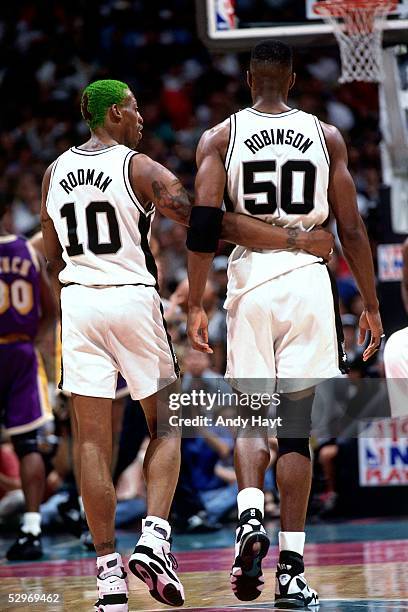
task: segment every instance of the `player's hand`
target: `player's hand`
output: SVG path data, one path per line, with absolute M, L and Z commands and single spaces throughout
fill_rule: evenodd
M 205 310 L 201 307 L 190 307 L 188 311 L 187 331 L 191 344 L 194 349 L 205 353 L 212 354 L 213 352 L 208 343 L 208 319 Z
M 334 236 L 329 231 L 322 229 L 315 229 L 306 233 L 304 237 L 306 242 L 304 250 L 318 257 L 322 258 L 326 261 L 330 261 L 330 259 L 334 249 Z
M 366 361 L 369 359 L 379 350 L 383 336 L 383 328 L 381 318 L 379 311 L 371 312 L 364 310 L 360 317 L 359 326 L 359 336 L 358 341 L 359 345 L 364 344 L 367 336 L 367 332 L 371 332 L 371 337 L 369 346 L 365 350 L 363 354 L 363 360 Z

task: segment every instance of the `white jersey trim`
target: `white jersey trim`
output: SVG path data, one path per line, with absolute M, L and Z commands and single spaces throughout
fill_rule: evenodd
M 229 168 L 235 143 L 236 135 L 236 115 L 235 113 L 229 117 L 230 125 L 230 129 L 229 140 L 226 153 L 225 160 L 225 168 L 227 172 Z
M 319 120 L 316 116 L 312 115 L 316 125 L 317 130 L 322 147 L 326 160 L 329 166 L 330 166 L 330 158 L 329 153 L 327 147 L 326 141 L 323 130 L 321 124 Z
M 51 190 L 53 180 L 56 168 L 60 159 L 60 157 L 58 157 L 54 162 L 51 169 L 50 178 L 47 195 L 46 202 L 45 207 L 46 205 L 46 209 L 48 212 L 48 207 Z
M 0 236 L 0 244 L 5 244 L 10 243 L 14 241 L 18 238 L 17 235 L 12 234 L 8 234 L 10 235 Z
M 117 144 L 115 145 L 110 145 L 101 149 L 91 151 L 89 150 L 81 149 L 77 147 L 71 147 L 71 151 L 76 154 L 88 156 L 99 155 L 112 150 L 117 147 L 121 146 L 123 145 Z
M 40 264 L 37 252 L 30 242 L 28 240 L 26 244 L 28 250 L 30 254 L 35 268 L 36 268 L 37 272 L 40 272 Z
M 130 166 L 131 160 L 136 154 L 137 156 L 139 152 L 129 151 L 126 156 L 124 162 L 123 169 L 123 173 L 124 183 L 129 196 L 138 209 L 143 215 L 147 217 L 151 215 L 154 211 L 154 204 L 148 211 L 144 208 L 136 196 L 132 187 L 130 180 Z
M 285 111 L 281 113 L 268 113 L 259 111 L 251 107 L 252 108 L 246 108 L 245 110 L 251 113 L 262 117 L 273 118 L 280 118 L 288 116 L 299 112 L 299 110 L 297 109 L 290 109 L 289 111 Z

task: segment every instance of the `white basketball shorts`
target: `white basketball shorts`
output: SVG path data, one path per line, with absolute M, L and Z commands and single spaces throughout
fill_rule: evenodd
M 384 349 L 384 362 L 391 408 L 391 416 L 398 417 L 408 416 L 408 326 L 398 331 L 391 335 Z
M 252 392 L 259 386 L 259 391 L 269 391 L 274 384 L 276 390 L 285 393 L 301 391 L 317 384 L 322 379 L 331 378 L 340 375 L 339 361 L 342 351 L 338 316 L 336 322 L 335 305 L 331 282 L 326 266 L 317 263 L 291 271 L 254 288 L 232 302 L 227 312 L 227 326 L 228 332 L 226 377 L 233 387 L 245 393 Z M 263 379 L 259 383 L 253 379 Z
M 64 391 L 92 397 L 115 398 L 118 371 L 126 379 L 132 399 L 142 399 L 148 397 L 175 380 L 178 375 L 178 366 L 166 329 L 159 295 L 154 288 L 141 285 L 131 285 L 100 287 L 90 287 L 78 285 L 68 285 L 61 290 L 62 329 L 62 377 L 61 386 Z

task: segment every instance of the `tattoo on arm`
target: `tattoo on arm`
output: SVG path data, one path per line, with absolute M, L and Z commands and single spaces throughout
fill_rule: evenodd
M 156 180 L 152 182 L 152 188 L 154 195 L 155 203 L 159 209 L 166 215 L 166 210 L 173 213 L 172 217 L 176 217 L 179 222 L 184 224 L 188 224 L 192 206 L 187 192 L 178 180 L 175 181 L 170 185 L 175 188 L 174 193 L 171 193 L 165 183 Z
M 297 239 L 299 234 L 299 230 L 295 228 L 289 228 L 288 230 L 287 245 L 288 248 L 296 248 L 297 244 Z
M 112 539 L 112 541 L 103 542 L 99 544 L 94 544 L 95 550 L 98 556 L 102 556 L 105 554 L 110 554 L 107 551 L 114 549 L 115 549 L 115 543 Z

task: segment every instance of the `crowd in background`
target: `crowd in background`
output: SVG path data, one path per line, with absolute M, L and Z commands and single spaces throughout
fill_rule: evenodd
M 201 133 L 234 112 L 251 104 L 245 76 L 249 56 L 231 54 L 211 55 L 197 39 L 195 17 L 191 0 L 149 0 L 83 0 L 23 1 L 3 6 L 0 18 L 0 93 L 2 101 L 2 127 L 0 135 L 0 190 L 12 205 L 6 224 L 11 232 L 30 236 L 38 230 L 42 176 L 47 166 L 63 151 L 86 140 L 89 132 L 79 112 L 81 90 L 91 81 L 100 78 L 115 78 L 127 82 L 136 95 L 145 124 L 140 150 L 172 170 L 189 191 L 193 190 L 195 170 L 195 149 Z M 338 85 L 339 63 L 335 50 L 303 50 L 296 51 L 295 68 L 298 77 L 288 103 L 337 126 L 345 137 L 348 147 L 350 168 L 357 187 L 359 207 L 373 241 L 377 239 L 376 215 L 381 181 L 377 91 L 374 85 L 362 84 Z M 186 253 L 184 228 L 157 214 L 153 228 L 152 247 L 158 263 L 161 294 L 164 299 L 169 328 L 184 374 L 194 378 L 222 375 L 225 364 L 225 315 L 222 306 L 226 285 L 226 267 L 231 245 L 220 243 L 205 297 L 205 304 L 210 320 L 210 343 L 215 349 L 213 360 L 189 350 L 186 335 Z M 183 451 L 193 472 L 184 475 L 179 499 L 196 499 L 197 504 L 181 524 L 205 528 L 207 520 L 214 525 L 233 510 L 236 490 L 235 477 L 232 467 L 232 441 L 221 438 L 185 442 Z M 339 287 L 347 351 L 358 376 L 366 373 L 356 341 L 356 326 L 363 306 L 342 254 L 336 253 L 331 263 Z M 120 494 L 126 501 L 144 499 L 140 465 L 143 449 L 143 435 L 129 472 L 118 484 Z M 326 510 L 331 508 L 336 485 L 330 479 L 330 466 L 336 455 L 335 440 L 321 440 L 316 447 L 324 449 L 321 461 L 327 481 L 320 491 L 330 498 Z M 3 448 L 1 466 L 7 465 L 8 483 L 2 490 L 18 491 L 18 471 L 11 455 L 5 457 Z M 66 485 L 67 469 L 61 468 L 49 483 L 51 493 Z M 270 484 L 270 516 L 276 513 L 277 495 L 271 474 Z M 59 431 L 60 440 L 69 439 L 69 427 L 63 424 Z M 370 370 L 373 376 L 383 376 L 381 362 Z M 66 458 L 61 451 L 58 456 L 63 465 Z M 179 502 L 179 515 L 183 515 L 183 503 Z M 130 403 L 125 410 L 125 419 L 129 417 Z M 60 405 L 60 417 L 68 408 Z M 191 494 L 193 484 L 199 491 Z

